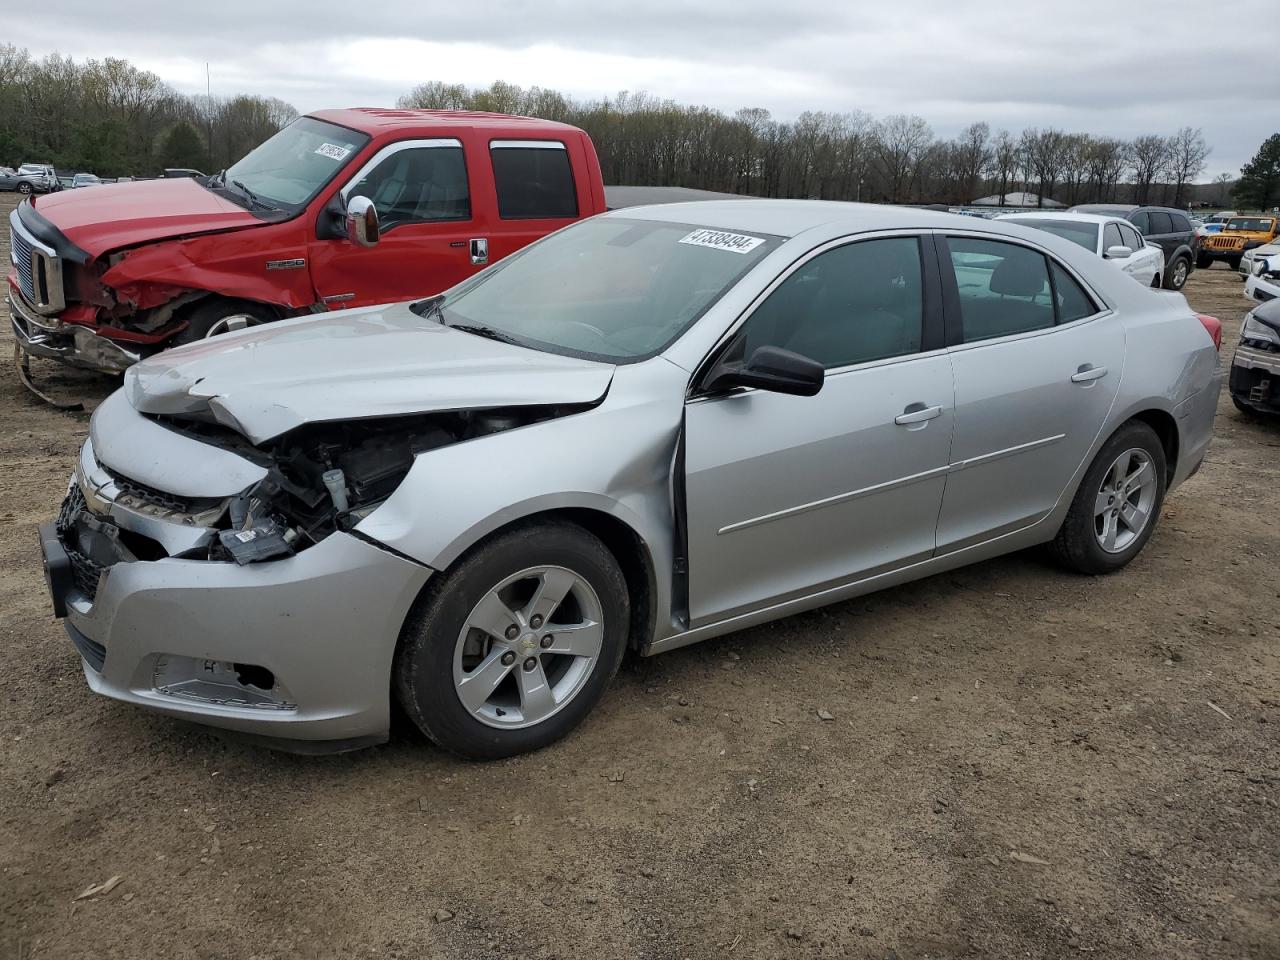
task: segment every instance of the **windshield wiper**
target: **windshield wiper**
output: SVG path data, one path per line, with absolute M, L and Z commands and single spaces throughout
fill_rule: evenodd
M 443 310 L 445 294 L 439 294 L 410 304 L 410 310 L 419 316 L 430 319 L 434 314 L 442 325 L 445 325 Z
M 242 191 L 252 205 L 256 205 L 264 210 L 275 211 L 279 209 L 263 201 L 254 193 L 240 180 L 232 180 L 231 183 Z
M 505 343 L 524 346 L 521 341 L 503 332 L 487 326 L 476 324 L 453 323 L 455 324 L 444 324 L 453 329 Z

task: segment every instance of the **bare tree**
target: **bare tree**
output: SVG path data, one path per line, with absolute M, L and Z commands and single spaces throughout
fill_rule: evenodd
M 953 154 L 958 188 L 959 202 L 967 203 L 973 200 L 980 181 L 993 162 L 993 152 L 990 141 L 990 129 L 988 123 L 980 122 L 969 125 L 955 141 Z
M 1150 202 L 1153 184 L 1168 162 L 1169 154 L 1169 139 L 1153 133 L 1137 137 L 1131 144 L 1128 161 L 1134 190 L 1134 201 L 1140 205 Z
M 1060 130 L 1049 128 L 1043 131 L 1031 128 L 1022 134 L 1021 144 L 1029 172 L 1035 175 L 1037 183 L 1037 207 L 1043 207 L 1045 199 L 1051 199 L 1066 162 L 1068 136 Z
M 917 116 L 895 115 L 884 119 L 876 126 L 872 149 L 883 178 L 889 202 L 898 203 L 908 199 L 913 180 L 917 174 L 919 162 L 933 139 L 933 133 L 926 121 Z
M 1012 137 L 1008 131 L 1002 129 L 996 136 L 993 147 L 993 165 L 999 185 L 999 206 L 1004 206 L 1006 196 L 1011 180 L 1015 179 L 1020 168 L 1021 154 L 1019 142 Z
M 1171 137 L 1169 143 L 1170 158 L 1168 165 L 1175 188 L 1173 203 L 1176 206 L 1183 206 L 1186 187 L 1202 174 L 1210 151 L 1199 128 L 1184 127 Z

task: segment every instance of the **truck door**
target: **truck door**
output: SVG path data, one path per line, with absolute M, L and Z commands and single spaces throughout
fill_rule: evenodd
M 576 138 L 569 143 L 551 139 L 494 139 L 487 144 L 497 202 L 487 239 L 491 263 L 512 253 L 526 245 L 596 211 L 590 193 L 591 183 L 582 144 Z
M 318 299 L 333 308 L 369 305 L 430 296 L 456 284 L 480 267 L 473 262 L 472 240 L 477 236 L 466 154 L 461 140 L 449 138 L 406 140 L 388 145 L 366 162 L 339 192 L 342 209 L 354 196 L 368 197 L 377 209 L 380 227 L 380 241 L 372 247 L 360 247 L 343 238 L 311 240 L 312 277 Z

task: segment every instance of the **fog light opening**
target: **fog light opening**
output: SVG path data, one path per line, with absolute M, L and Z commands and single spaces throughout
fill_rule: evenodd
M 275 686 L 275 678 L 273 672 L 264 667 L 251 664 L 233 663 L 233 668 L 237 679 L 242 685 L 254 687 L 263 691 L 272 691 Z

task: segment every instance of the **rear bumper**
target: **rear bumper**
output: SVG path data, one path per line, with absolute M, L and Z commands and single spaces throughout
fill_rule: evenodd
M 27 355 L 60 361 L 69 365 L 105 373 L 121 373 L 141 358 L 141 354 L 130 350 L 82 325 L 63 323 L 55 318 L 41 316 L 30 309 L 11 290 L 6 298 L 10 313 L 13 334 L 20 347 Z

